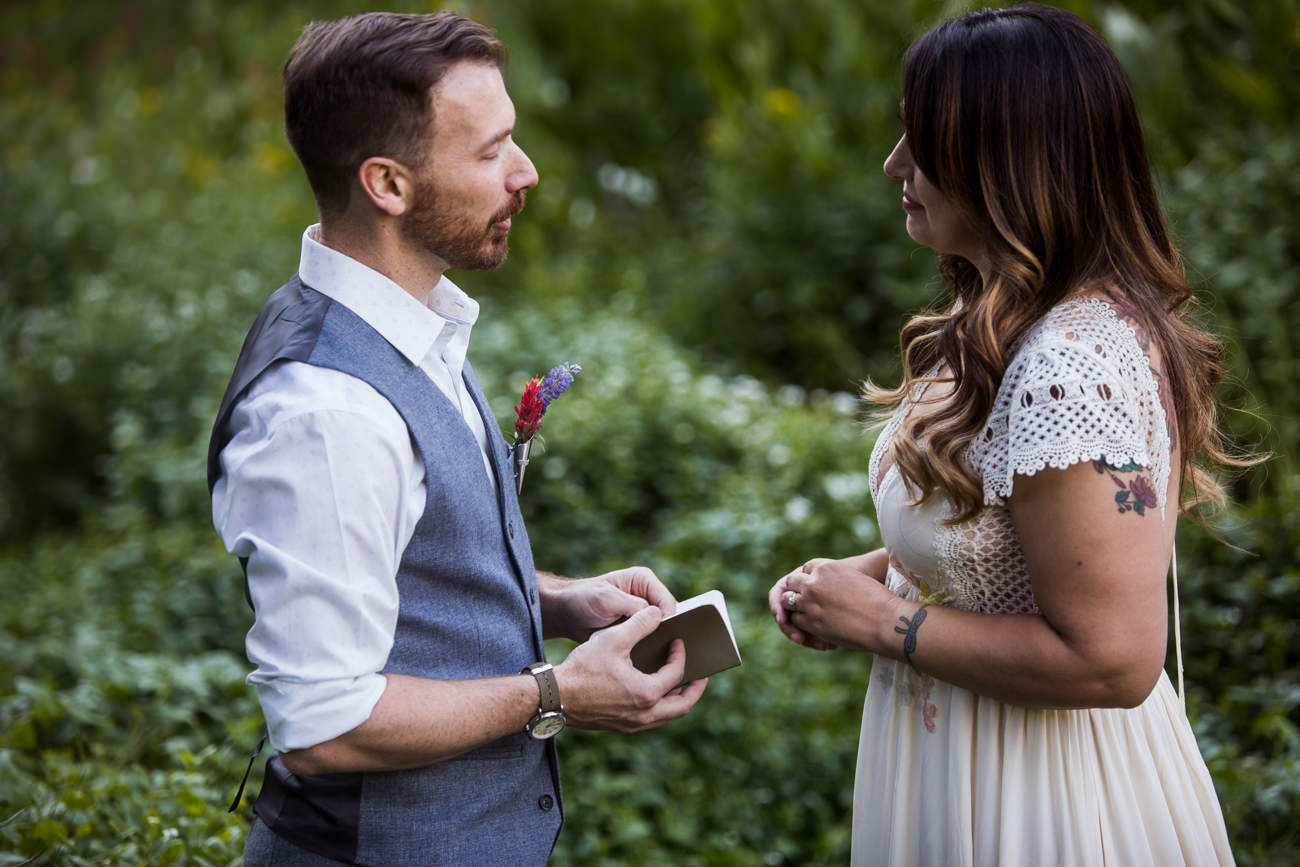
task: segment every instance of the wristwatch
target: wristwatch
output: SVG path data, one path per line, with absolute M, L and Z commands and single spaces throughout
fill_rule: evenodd
M 549 662 L 541 661 L 526 666 L 520 673 L 532 674 L 537 681 L 540 699 L 538 712 L 526 725 L 525 730 L 535 739 L 547 739 L 553 737 L 564 728 L 566 722 L 553 666 Z

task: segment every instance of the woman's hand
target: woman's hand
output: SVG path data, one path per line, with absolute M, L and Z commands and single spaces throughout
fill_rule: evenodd
M 884 587 L 889 558 L 882 548 L 862 555 L 838 560 L 814 558 L 782 577 L 769 591 L 769 608 L 781 631 L 795 643 L 819 650 L 831 650 L 840 645 L 856 649 L 867 649 L 868 636 L 876 619 L 888 616 L 891 601 L 898 598 Z
M 795 598 L 789 595 L 795 593 L 789 586 L 790 580 L 797 574 L 803 574 L 803 570 L 813 568 L 819 563 L 831 562 L 826 558 L 816 558 L 807 562 L 792 572 L 788 573 L 775 583 L 769 592 L 769 608 L 779 628 L 792 642 L 818 650 L 835 650 L 835 645 L 796 626 L 791 619 L 791 611 L 785 606 L 788 600 Z

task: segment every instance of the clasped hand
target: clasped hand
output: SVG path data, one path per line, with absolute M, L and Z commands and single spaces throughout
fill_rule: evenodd
M 898 598 L 884 586 L 883 561 L 876 551 L 868 554 L 842 559 L 814 558 L 788 573 L 776 582 L 769 592 L 769 608 L 779 628 L 792 642 L 818 650 L 831 650 L 841 646 L 859 650 L 872 650 L 870 636 L 876 633 L 876 625 L 889 617 L 890 609 Z

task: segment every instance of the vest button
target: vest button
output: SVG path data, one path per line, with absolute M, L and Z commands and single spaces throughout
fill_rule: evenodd
M 537 603 L 537 593 L 535 589 L 530 589 L 529 595 L 530 603 L 535 606 Z
M 515 533 L 512 521 L 510 524 L 509 522 L 507 528 L 509 537 L 512 541 L 514 539 Z
M 542 795 L 538 800 L 538 807 L 544 812 L 550 811 L 554 805 L 554 800 L 552 796 L 548 794 L 549 795 Z

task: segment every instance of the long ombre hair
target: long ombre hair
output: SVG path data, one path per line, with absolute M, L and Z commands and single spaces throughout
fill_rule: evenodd
M 939 255 L 940 271 L 954 294 L 944 308 L 913 317 L 901 331 L 903 382 L 892 391 L 867 384 L 863 397 L 873 404 L 894 408 L 937 368 L 953 393 L 935 413 L 909 415 L 892 441 L 892 457 L 922 501 L 940 488 L 955 506 L 954 522 L 970 519 L 984 504 L 981 480 L 964 458 L 968 446 L 987 421 L 1009 361 L 1022 338 L 1052 307 L 1087 290 L 1106 295 L 1132 312 L 1147 328 L 1163 358 L 1174 402 L 1183 509 L 1199 501 L 1223 502 L 1221 486 L 1194 461 L 1240 464 L 1224 454 L 1217 421 L 1216 389 L 1223 376 L 1220 341 L 1192 323 L 1193 298 L 1179 256 L 1166 231 L 1153 184 L 1137 112 L 1123 71 L 1102 38 L 1076 15 L 1033 3 L 1000 10 L 984 10 L 939 24 L 908 49 L 904 66 L 902 120 L 915 165 L 969 219 L 987 252 L 988 283 L 965 257 Z

